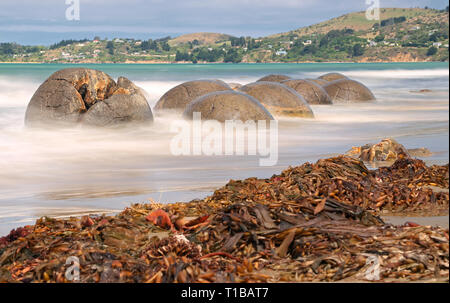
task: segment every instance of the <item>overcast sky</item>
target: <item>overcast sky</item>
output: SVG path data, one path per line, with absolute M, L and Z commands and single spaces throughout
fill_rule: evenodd
M 50 44 L 65 39 L 93 38 L 96 34 L 103 38 L 124 37 L 143 39 L 157 38 L 169 35 L 173 37 L 184 33 L 201 32 L 214 32 L 257 37 L 287 31 L 316 23 L 351 12 L 366 10 L 366 0 L 80 0 L 80 21 L 71 21 L 66 19 L 67 2 L 78 0 L 0 0 L 0 42 L 17 42 L 25 44 Z M 441 9 L 448 5 L 448 0 L 380 0 L 381 7 L 429 7 Z

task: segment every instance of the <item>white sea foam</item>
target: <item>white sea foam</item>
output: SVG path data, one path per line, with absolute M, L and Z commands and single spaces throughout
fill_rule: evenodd
M 331 153 L 343 153 L 352 146 L 376 141 L 385 137 L 393 137 L 402 143 L 408 143 L 415 147 L 427 147 L 434 151 L 444 151 L 443 156 L 432 158 L 437 161 L 448 161 L 448 70 L 441 69 L 417 70 L 351 70 L 344 73 L 370 87 L 378 99 L 377 103 L 324 106 L 312 106 L 316 119 L 280 119 L 279 130 L 280 149 L 278 166 L 267 169 L 258 167 L 258 157 L 175 157 L 170 154 L 170 141 L 173 136 L 170 132 L 171 121 L 179 117 L 172 115 L 156 116 L 153 126 L 121 130 L 85 129 L 30 130 L 25 128 L 23 122 L 26 106 L 40 83 L 21 76 L 0 76 L 0 219 L 3 211 L 9 212 L 19 200 L 23 208 L 47 205 L 60 208 L 59 200 L 64 199 L 64 205 L 71 209 L 81 204 L 88 209 L 121 209 L 123 201 L 134 202 L 149 196 L 158 198 L 158 191 L 165 192 L 165 199 L 183 200 L 198 197 L 205 184 L 218 185 L 231 178 L 238 179 L 253 176 L 269 176 L 287 166 L 315 160 Z M 132 75 L 128 77 L 145 90 L 149 103 L 153 107 L 165 92 L 184 81 L 165 76 L 167 80 L 152 80 L 134 79 Z M 237 75 L 232 71 L 210 78 L 219 78 L 229 83 L 234 82 L 245 84 L 257 80 L 259 75 Z M 325 72 L 304 72 L 299 68 L 298 73 L 288 72 L 293 77 L 305 78 L 317 77 Z M 16 220 L 44 214 L 40 209 L 33 212 L 17 214 Z M 421 88 L 428 88 L 434 91 L 427 94 L 412 93 Z
M 390 70 L 356 70 L 342 71 L 338 70 L 326 72 L 337 72 L 342 73 L 351 78 L 376 78 L 380 80 L 391 79 L 421 79 L 425 78 L 448 77 L 449 75 L 449 69 L 422 69 L 418 70 L 396 69 Z M 307 74 L 312 77 L 317 77 L 323 74 L 323 72 L 312 72 Z

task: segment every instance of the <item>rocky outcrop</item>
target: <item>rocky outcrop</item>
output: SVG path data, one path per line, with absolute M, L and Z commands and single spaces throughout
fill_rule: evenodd
M 355 147 L 348 151 L 347 151 L 346 155 L 352 156 L 357 158 L 363 161 L 371 162 L 384 161 L 395 161 L 401 158 L 410 158 L 411 156 L 408 150 L 402 145 L 393 139 L 387 138 L 376 144 L 367 144 L 363 146 Z
M 129 81 L 123 78 L 118 85 L 110 76 L 100 71 L 82 68 L 71 68 L 58 71 L 51 75 L 37 90 L 28 104 L 25 117 L 25 124 L 32 127 L 37 126 L 72 125 L 82 122 L 87 122 L 89 117 L 95 113 L 97 121 L 94 125 L 103 126 L 128 122 L 151 122 L 153 118 L 151 110 L 142 92 Z M 98 111 L 98 109 L 113 103 L 117 103 L 115 95 L 122 95 L 120 106 L 115 106 L 112 111 Z M 113 118 L 119 116 L 129 118 L 117 119 Z M 114 97 L 112 101 L 108 99 Z
M 330 82 L 322 87 L 327 92 L 331 99 L 335 103 L 341 103 L 362 102 L 366 102 L 375 101 L 376 99 L 372 92 L 364 85 L 358 81 L 347 79 L 341 79 Z
M 204 120 L 217 120 L 224 123 L 227 120 L 237 120 L 246 121 L 251 120 L 255 121 L 262 120 L 273 120 L 272 116 L 266 108 L 256 99 L 244 93 L 232 91 L 222 91 L 220 92 L 214 92 L 198 98 L 188 105 L 183 115 L 187 118 L 193 118 L 193 113 L 197 112 L 201 113 L 201 118 Z
M 284 75 L 276 74 L 272 74 L 261 78 L 258 80 L 256 81 L 259 82 L 263 81 L 270 82 L 277 82 L 281 83 L 283 81 L 291 79 L 291 77 Z
M 226 91 L 231 89 L 225 82 L 218 80 L 196 80 L 183 83 L 173 88 L 164 94 L 159 100 L 155 106 L 156 111 L 166 110 L 170 110 L 179 112 L 183 112 L 188 104 L 197 98 L 210 93 L 220 91 Z
M 286 80 L 281 83 L 292 88 L 298 93 L 306 100 L 308 104 L 323 104 L 327 105 L 332 104 L 332 100 L 327 93 L 322 87 L 315 83 L 311 81 L 305 80 Z
M 262 81 L 248 84 L 240 88 L 240 91 L 252 96 L 258 100 L 274 115 L 285 116 L 300 117 L 313 118 L 314 114 L 305 99 L 293 89 L 283 84 L 274 82 L 266 82 Z

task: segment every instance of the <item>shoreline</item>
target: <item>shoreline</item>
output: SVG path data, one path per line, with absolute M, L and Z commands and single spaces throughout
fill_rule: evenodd
M 237 65 L 252 64 L 313 64 L 317 63 L 322 64 L 365 64 L 388 63 L 449 63 L 449 61 L 368 61 L 332 61 L 322 62 L 314 61 L 292 62 L 244 62 L 236 63 L 214 62 L 199 62 L 195 64 L 191 62 L 174 62 L 164 61 L 160 62 L 154 61 L 147 61 L 125 62 L 78 62 L 76 63 L 66 62 L 6 62 L 0 62 L 0 64 L 59 64 L 76 65 L 93 64 L 97 65 L 104 64 L 127 64 L 131 65 L 135 64 L 148 65 L 164 64 L 171 65 L 169 64 L 178 65 L 198 65 L 221 64 Z
M 364 275 L 368 250 L 383 250 L 381 266 L 382 275 L 376 282 L 448 281 L 448 228 L 423 226 L 412 222 L 397 225 L 387 224 L 379 216 L 380 212 L 387 209 L 399 215 L 409 210 L 422 211 L 434 211 L 438 208 L 448 211 L 448 191 L 434 191 L 426 186 L 436 184 L 442 188 L 448 188 L 448 165 L 426 167 L 423 161 L 410 158 L 399 159 L 391 166 L 369 171 L 361 160 L 342 155 L 290 168 L 268 179 L 231 180 L 208 197 L 190 202 L 133 204 L 115 216 L 98 215 L 57 219 L 45 217 L 37 220 L 35 225 L 15 229 L 8 235 L 0 239 L 0 282 L 69 282 L 64 276 L 67 257 L 76 256 L 81 260 L 81 282 L 146 282 L 150 283 L 169 282 L 195 283 L 200 282 L 344 282 L 348 281 L 369 282 Z M 423 266 L 422 260 L 434 257 L 437 251 L 440 257 L 436 260 L 441 268 L 437 273 L 434 266 Z M 410 256 L 420 248 L 420 259 L 410 257 L 399 259 L 398 253 Z M 174 264 L 184 264 L 179 274 L 173 275 Z M 348 260 L 341 264 L 341 258 Z

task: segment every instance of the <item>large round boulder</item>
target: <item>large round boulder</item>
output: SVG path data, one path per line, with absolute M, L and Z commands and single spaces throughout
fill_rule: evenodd
M 323 88 L 317 84 L 311 81 L 305 80 L 288 80 L 281 82 L 285 85 L 289 86 L 297 92 L 310 104 L 332 104 L 331 98 L 329 96 Z
M 263 81 L 270 82 L 277 82 L 281 83 L 283 81 L 291 79 L 291 77 L 284 75 L 276 74 L 272 74 L 261 78 L 258 80 L 256 81 L 259 82 Z
M 347 76 L 344 75 L 340 73 L 329 73 L 322 75 L 317 79 L 321 79 L 329 82 L 342 79 L 348 79 Z
M 214 92 L 232 90 L 225 82 L 218 80 L 196 80 L 183 83 L 171 89 L 162 96 L 159 100 L 155 106 L 155 110 L 171 110 L 180 112 L 184 111 L 187 105 L 195 99 L 201 96 Z
M 314 114 L 308 104 L 301 95 L 291 88 L 283 84 L 274 82 L 266 82 L 262 81 L 248 84 L 240 88 L 240 91 L 252 96 L 261 102 L 272 114 L 282 116 L 314 118 Z
M 366 102 L 373 101 L 376 99 L 372 92 L 364 85 L 358 81 L 347 79 L 341 79 L 339 80 L 333 81 L 323 86 L 323 88 L 329 95 L 333 102 L 339 103 L 362 102 Z
M 115 81 L 108 75 L 100 71 L 82 68 L 70 68 L 58 71 L 51 75 L 38 89 L 33 96 L 28 105 L 25 116 L 25 122 L 27 126 L 51 126 L 57 124 L 68 125 L 72 125 L 82 121 L 84 117 L 96 104 L 100 104 L 104 102 L 114 95 L 123 92 L 124 88 L 117 85 Z M 145 97 L 140 101 L 148 106 L 136 107 L 133 102 L 124 102 L 128 99 L 132 99 L 134 94 L 137 94 L 137 90 L 128 94 L 123 99 L 122 109 L 126 107 L 128 112 L 134 112 L 136 116 L 141 114 L 147 117 L 146 122 L 152 121 L 152 114 Z M 119 116 L 125 113 L 117 110 L 114 115 Z M 100 120 L 106 120 L 111 117 L 96 117 Z M 123 122 L 125 120 L 116 119 L 115 123 Z M 96 125 L 102 125 L 99 121 Z
M 117 82 L 117 87 L 113 94 L 102 102 L 98 102 L 91 106 L 89 110 L 82 116 L 82 121 L 84 125 L 103 126 L 112 126 L 124 123 L 139 123 L 153 120 L 153 116 L 149 105 L 142 90 L 125 77 L 120 77 Z
M 192 119 L 194 113 L 197 112 L 201 113 L 202 119 L 209 120 L 217 120 L 224 123 L 227 120 L 236 120 L 247 121 L 251 120 L 255 121 L 262 120 L 273 120 L 273 117 L 267 109 L 257 100 L 251 96 L 240 92 L 232 91 L 222 91 L 218 92 L 214 92 L 200 97 L 188 104 L 183 115 L 187 118 Z
M 321 79 L 308 79 L 310 78 L 304 80 L 306 80 L 311 81 L 321 86 L 322 86 L 328 83 L 328 81 Z

